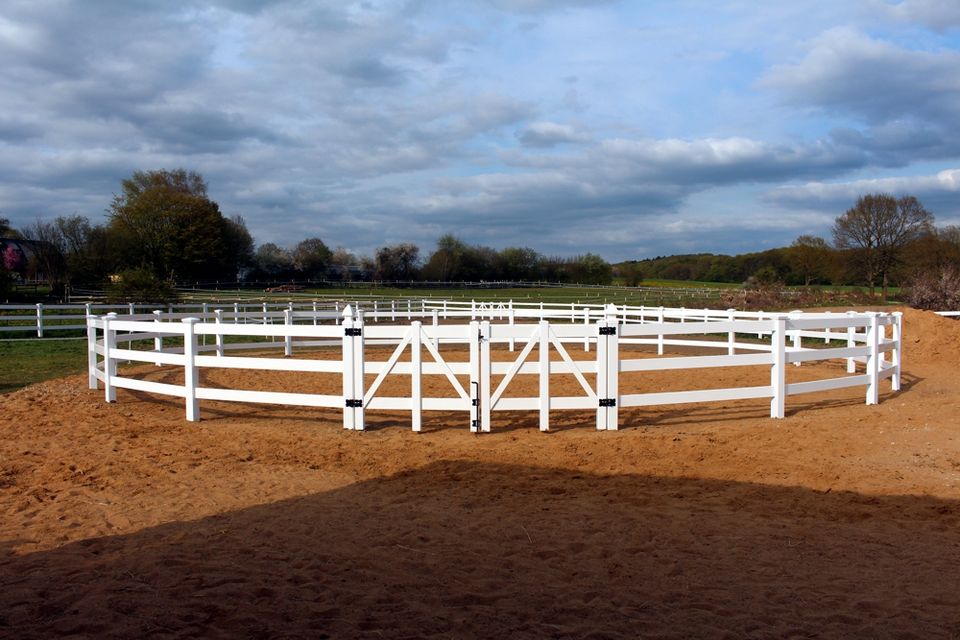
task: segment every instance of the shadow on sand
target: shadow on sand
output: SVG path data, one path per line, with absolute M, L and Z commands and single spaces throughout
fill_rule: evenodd
M 129 534 L 86 540 L 21 557 L 0 549 L 0 638 L 78 637 L 373 638 L 470 637 L 572 638 L 797 637 L 945 638 L 960 635 L 960 503 L 921 497 L 879 497 L 734 482 L 627 475 L 607 476 L 526 467 L 445 461 L 390 477 L 357 483 L 345 488 L 186 522 L 175 522 Z

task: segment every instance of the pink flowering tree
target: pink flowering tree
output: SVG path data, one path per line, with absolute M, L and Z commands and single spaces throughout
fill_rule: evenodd
M 3 251 L 3 268 L 8 271 L 13 272 L 20 272 L 26 265 L 26 259 L 21 249 L 13 244 L 7 244 Z

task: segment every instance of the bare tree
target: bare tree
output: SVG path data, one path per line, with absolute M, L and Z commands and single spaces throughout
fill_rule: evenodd
M 905 196 L 897 199 L 887 194 L 871 194 L 858 198 L 856 205 L 837 218 L 833 227 L 833 235 L 837 248 L 855 251 L 870 287 L 871 295 L 875 293 L 876 279 L 881 278 L 883 301 L 887 300 L 889 274 L 895 265 L 904 246 L 933 228 L 934 217 L 914 196 Z

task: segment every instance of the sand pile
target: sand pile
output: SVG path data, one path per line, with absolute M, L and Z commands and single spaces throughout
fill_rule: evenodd
M 903 307 L 904 337 L 904 353 L 905 357 L 922 362 L 941 362 L 950 361 L 960 364 L 960 320 L 944 317 L 929 311 L 922 311 Z
M 368 433 L 345 432 L 338 411 L 203 402 L 203 423 L 185 423 L 181 401 L 121 391 L 116 405 L 86 389 L 83 375 L 45 383 L 2 397 L 0 437 L 0 638 L 96 637 L 331 638 L 515 637 L 522 638 L 775 638 L 794 637 L 957 638 L 960 628 L 960 478 L 960 387 L 956 379 L 960 323 L 907 309 L 904 389 L 895 395 L 884 382 L 880 405 L 865 406 L 862 387 L 789 399 L 786 420 L 771 421 L 765 400 L 624 410 L 621 431 L 596 433 L 591 412 L 553 412 L 551 434 L 538 433 L 536 414 L 495 413 L 494 433 L 477 437 L 441 414 L 426 413 L 423 434 L 409 432 L 409 414 L 370 411 Z M 336 379 L 264 374 L 247 385 L 321 392 Z M 765 374 L 741 369 L 721 372 L 719 383 L 741 384 Z M 245 371 L 210 372 L 209 384 L 237 385 Z M 690 376 L 658 377 L 657 388 L 685 388 Z M 148 367 L 155 379 L 176 379 L 177 373 Z M 806 364 L 790 375 L 817 377 Z

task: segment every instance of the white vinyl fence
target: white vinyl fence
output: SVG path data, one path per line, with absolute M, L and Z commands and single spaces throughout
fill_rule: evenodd
M 344 428 L 364 430 L 366 410 L 410 411 L 412 430 L 420 431 L 424 410 L 460 414 L 473 432 L 490 432 L 492 411 L 538 411 L 540 430 L 548 430 L 551 411 L 588 410 L 596 412 L 596 429 L 617 430 L 620 408 L 761 398 L 770 400 L 770 417 L 783 418 L 787 397 L 863 385 L 867 405 L 879 402 L 880 382 L 889 378 L 892 390 L 900 389 L 901 351 L 901 313 L 800 313 L 782 314 L 680 309 L 459 303 L 425 300 L 419 308 L 386 304 L 374 311 L 293 309 L 245 311 L 220 308 L 197 316 L 158 310 L 151 314 L 88 316 L 89 388 L 104 386 L 106 401 L 114 402 L 119 388 L 184 398 L 187 421 L 199 420 L 202 400 L 280 404 L 340 409 Z M 336 374 L 339 392 L 333 395 L 221 388 L 202 384 L 201 370 L 214 368 L 271 371 Z M 651 393 L 621 383 L 621 372 L 691 371 L 691 378 L 709 379 L 711 368 L 757 366 L 769 368 L 769 385 Z M 118 373 L 118 362 L 135 362 L 183 368 L 183 385 L 152 381 Z M 839 375 L 816 380 L 787 384 L 787 366 L 829 360 L 846 362 Z M 536 396 L 512 397 L 506 393 L 518 376 L 534 376 L 538 383 Z M 550 383 L 559 375 L 572 375 L 579 387 L 575 395 L 556 395 Z M 381 391 L 385 379 L 403 376 L 408 394 L 388 396 Z M 392 354 L 383 362 L 365 359 L 367 346 L 387 347 Z M 445 395 L 427 395 L 424 382 L 429 376 L 444 382 Z M 676 347 L 697 347 L 708 355 L 662 356 Z M 570 357 L 574 348 L 594 353 L 587 360 Z M 467 349 L 467 361 L 449 358 L 451 353 Z M 254 348 L 256 356 L 233 355 Z M 296 349 L 307 357 L 290 359 Z M 368 387 L 363 376 L 375 377 Z

